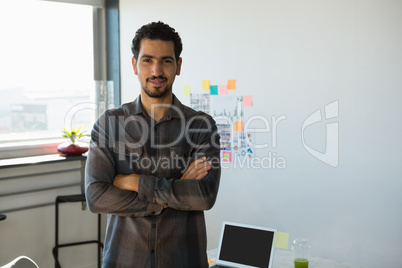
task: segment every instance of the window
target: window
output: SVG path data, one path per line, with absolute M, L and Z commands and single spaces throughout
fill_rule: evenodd
M 16 145 L 23 144 L 23 148 L 37 144 L 48 144 L 50 139 L 60 138 L 55 143 L 60 143 L 61 132 L 64 127 L 81 126 L 89 133 L 95 120 L 99 90 L 109 83 L 94 82 L 94 7 L 88 5 L 70 4 L 37 0 L 2 0 L 0 12 L 0 34 L 2 41 L 0 52 L 0 71 L 2 78 L 0 82 L 0 97 L 2 101 L 0 108 L 0 158 L 10 157 L 10 153 L 4 153 L 8 147 L 12 150 L 11 157 L 15 156 Z M 42 154 L 37 150 L 34 154 Z M 26 155 L 22 149 L 22 155 Z

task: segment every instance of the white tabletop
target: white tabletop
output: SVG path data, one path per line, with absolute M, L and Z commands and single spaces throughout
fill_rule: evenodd
M 358 268 L 358 266 L 351 265 L 346 263 L 334 260 L 317 257 L 309 257 L 309 268 Z M 273 268 L 294 268 L 293 260 L 292 255 L 292 251 L 288 250 L 280 249 L 275 249 L 273 264 Z M 215 261 L 217 253 L 217 248 L 212 250 L 208 251 L 208 256 L 211 260 Z

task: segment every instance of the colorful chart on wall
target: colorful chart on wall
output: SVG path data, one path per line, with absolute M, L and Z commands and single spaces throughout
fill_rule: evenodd
M 255 133 L 249 129 L 245 132 L 244 127 L 244 114 L 243 107 L 252 106 L 252 98 L 250 95 L 244 96 L 229 96 L 226 89 L 231 89 L 230 91 L 236 90 L 236 81 L 233 78 L 224 85 L 210 85 L 210 80 L 202 80 L 202 91 L 208 90 L 208 92 L 197 94 L 189 93 L 187 86 L 185 92 L 190 94 L 190 106 L 195 110 L 202 111 L 211 115 L 216 122 L 219 134 L 221 138 L 220 140 L 221 158 L 223 162 L 230 162 L 236 159 L 242 160 L 246 157 L 250 158 L 254 156 Z
M 195 110 L 198 111 L 202 111 L 206 113 L 210 114 L 210 94 L 190 94 L 190 107 Z

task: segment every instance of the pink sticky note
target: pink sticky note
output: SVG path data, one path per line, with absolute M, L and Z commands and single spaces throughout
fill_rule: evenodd
M 225 162 L 231 162 L 231 152 L 229 151 L 222 151 L 222 161 Z
M 252 96 L 250 95 L 245 95 L 247 96 L 243 96 L 243 105 L 246 106 L 253 106 Z
M 225 95 L 229 94 L 227 92 L 227 85 L 220 85 L 218 86 L 219 92 L 218 94 L 221 95 Z

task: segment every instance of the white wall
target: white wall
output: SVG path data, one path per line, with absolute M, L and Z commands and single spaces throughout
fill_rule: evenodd
M 193 92 L 200 91 L 202 79 L 210 79 L 211 83 L 222 84 L 228 79 L 237 79 L 237 90 L 230 95 L 254 95 L 254 106 L 245 108 L 245 119 L 260 114 L 271 121 L 271 117 L 285 115 L 286 119 L 279 123 L 277 133 L 277 147 L 258 150 L 256 156 L 262 158 L 273 152 L 286 160 L 286 169 L 232 167 L 223 170 L 218 200 L 214 208 L 207 213 L 209 248 L 217 247 L 217 238 L 223 219 L 275 227 L 281 231 L 290 233 L 290 239 L 304 236 L 312 242 L 312 255 L 339 260 L 364 267 L 401 267 L 402 237 L 401 195 L 402 123 L 402 49 L 402 2 L 386 0 L 324 1 L 238 1 L 222 0 L 186 1 L 182 0 L 162 1 L 144 1 L 120 0 L 122 89 L 123 102 L 132 101 L 140 92 L 138 82 L 132 71 L 130 44 L 136 30 L 142 25 L 152 21 L 161 20 L 171 25 L 180 33 L 184 44 L 182 74 L 176 79 L 174 93 L 187 104 L 190 99 L 181 95 L 182 85 L 191 85 Z M 339 166 L 332 167 L 316 159 L 306 151 L 301 140 L 301 125 L 309 115 L 333 101 L 339 101 L 339 117 L 327 122 L 339 123 Z M 307 145 L 325 152 L 326 121 L 322 121 L 305 130 Z M 258 135 L 259 144 L 271 140 L 272 132 Z

